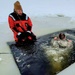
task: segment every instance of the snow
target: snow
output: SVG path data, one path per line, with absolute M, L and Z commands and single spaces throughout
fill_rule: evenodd
M 56 75 L 75 75 L 75 63 L 73 64 L 64 70 L 58 74 Z
M 61 0 L 63 1 L 57 0 L 58 1 L 52 0 L 43 0 L 45 1 L 41 0 L 30 0 L 32 1 L 28 0 L 18 0 L 20 1 L 24 12 L 28 14 L 30 16 L 36 16 L 51 15 L 62 14 L 67 16 L 74 17 L 75 17 L 75 1 L 73 0 L 68 0 L 70 1 L 66 0 Z M 13 7 L 14 2 L 16 2 L 16 0 L 10 0 L 12 1 L 9 0 L 5 2 L 5 0 L 1 0 L 0 3 L 0 12 L 1 10 L 0 15 L 0 22 L 7 22 L 7 20 L 9 13 L 11 13 L 12 12 L 14 8 L 13 9 L 14 5 Z

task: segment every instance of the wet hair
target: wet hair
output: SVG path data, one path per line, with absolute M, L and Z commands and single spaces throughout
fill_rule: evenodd
M 60 33 L 59 35 L 59 39 L 63 40 L 65 38 L 65 34 L 64 33 Z

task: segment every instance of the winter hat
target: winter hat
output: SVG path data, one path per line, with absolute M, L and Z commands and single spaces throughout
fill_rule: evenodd
M 16 1 L 14 4 L 14 8 L 15 12 L 17 10 L 22 10 L 22 8 L 19 1 Z

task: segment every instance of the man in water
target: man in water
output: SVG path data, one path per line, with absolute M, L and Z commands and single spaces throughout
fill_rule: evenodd
M 55 38 L 51 41 L 51 43 L 53 47 L 66 48 L 72 46 L 72 41 L 66 38 L 65 34 L 64 33 L 60 33 L 57 37 L 53 37 Z
M 11 30 L 12 30 L 14 34 L 14 38 L 16 42 L 17 45 L 19 45 L 23 42 L 28 41 L 26 42 L 31 41 L 36 41 L 36 37 L 32 32 L 32 23 L 29 17 L 24 13 L 23 14 L 23 10 L 21 6 L 19 1 L 16 1 L 14 4 L 14 12 L 10 13 L 9 17 L 8 18 L 9 26 Z

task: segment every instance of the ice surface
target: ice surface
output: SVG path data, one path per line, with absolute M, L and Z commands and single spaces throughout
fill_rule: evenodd
M 71 18 L 67 17 L 52 17 L 44 16 L 42 17 L 31 17 L 31 19 L 33 23 L 33 32 L 38 36 L 36 37 L 40 36 L 50 33 L 61 30 L 66 29 L 68 29 L 75 28 L 75 23 L 72 23 L 70 22 Z M 11 52 L 7 44 L 6 43 L 10 41 L 13 41 L 14 40 L 13 35 L 13 34 L 9 28 L 8 23 L 1 23 L 0 26 L 1 26 L 0 29 L 0 53 L 7 53 L 5 54 L 1 57 L 2 59 L 3 60 L 3 57 L 5 59 L 4 55 L 6 55 L 10 54 L 11 56 L 9 56 L 10 57 L 13 56 L 9 53 L 11 53 Z M 13 67 L 12 69 L 13 66 L 12 65 L 14 65 L 15 71 L 14 70 L 14 75 L 17 75 L 16 71 L 17 73 L 18 71 L 17 67 L 15 67 L 15 63 L 12 63 L 13 62 L 14 62 L 12 58 L 11 62 L 8 58 L 8 57 L 7 58 L 6 56 L 8 62 L 9 60 L 12 64 L 10 67 L 11 67 L 12 72 L 10 72 L 13 73 Z M 1 64 L 0 65 L 1 66 L 3 67 L 0 67 L 0 68 L 3 73 L 4 69 L 4 64 Z M 7 64 L 6 68 L 8 68 L 9 64 L 10 63 L 5 63 Z M 10 73 L 8 70 L 5 70 L 9 73 Z M 2 73 L 2 75 L 6 75 L 5 74 Z M 1 61 L 3 63 L 5 62 L 3 61 L 3 62 Z M 9 74 L 8 74 L 7 75 L 11 75 Z

